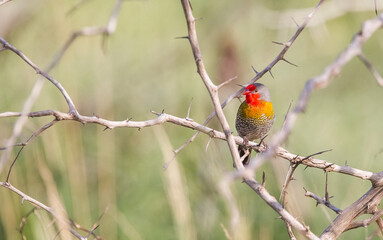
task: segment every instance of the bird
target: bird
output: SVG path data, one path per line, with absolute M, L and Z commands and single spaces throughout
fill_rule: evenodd
M 241 158 L 246 154 L 247 150 L 246 146 L 248 141 L 252 141 L 256 139 L 263 139 L 270 130 L 274 122 L 275 117 L 269 91 L 267 87 L 260 83 L 255 83 L 247 86 L 243 94 L 247 98 L 241 104 L 238 109 L 235 122 L 235 125 L 238 135 L 244 139 L 245 146 L 239 145 L 238 150 Z M 251 149 L 248 149 L 249 153 L 242 162 L 244 166 L 248 165 L 250 160 Z

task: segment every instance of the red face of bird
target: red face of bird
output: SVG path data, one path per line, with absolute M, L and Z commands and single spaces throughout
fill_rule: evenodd
M 256 88 L 255 84 L 251 84 L 249 85 L 248 85 L 243 93 L 243 95 L 248 95 L 254 93 L 258 92 L 257 91 L 257 86 Z
M 256 83 L 248 85 L 243 93 L 246 97 L 247 98 L 251 96 L 252 98 L 256 98 L 261 100 L 270 101 L 270 94 L 267 87 L 264 85 L 260 83 Z

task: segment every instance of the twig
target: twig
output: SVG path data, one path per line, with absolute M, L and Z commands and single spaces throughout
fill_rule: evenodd
M 201 52 L 199 46 L 195 24 L 196 20 L 193 15 L 191 6 L 189 0 L 181 0 L 181 1 L 185 16 L 188 30 L 188 38 L 193 54 L 197 69 L 197 71 L 206 87 L 208 91 L 212 101 L 215 111 L 217 114 L 218 119 L 225 134 L 231 155 L 235 164 L 239 169 L 243 169 L 243 166 L 240 160 L 239 154 L 236 147 L 235 141 L 226 118 L 223 112 L 218 94 L 218 86 L 214 85 L 209 76 L 207 72 L 203 61 Z
M 308 239 L 319 239 L 317 236 L 310 231 L 309 227 L 301 223 L 295 218 L 285 209 L 278 202 L 264 187 L 255 180 L 253 179 L 245 179 L 244 181 L 273 209 L 286 221 L 294 228 Z M 225 176 L 230 178 L 230 175 Z
M 0 36 L 0 42 L 3 46 L 5 48 L 13 52 L 18 55 L 21 59 L 36 71 L 36 73 L 42 76 L 51 82 L 61 93 L 65 99 L 68 105 L 69 109 L 69 113 L 71 113 L 75 115 L 77 111 L 73 102 L 71 98 L 67 92 L 61 84 L 46 72 L 42 70 L 36 65 L 26 56 L 19 50 L 10 44 L 4 39 Z
M 144 121 L 128 121 L 124 120 L 120 121 L 113 121 L 94 116 L 84 116 L 80 114 L 76 119 L 72 115 L 55 110 L 45 110 L 30 113 L 26 113 L 26 116 L 35 117 L 40 117 L 53 116 L 56 121 L 76 121 L 85 124 L 93 123 L 112 129 L 122 127 L 137 128 L 141 129 L 147 127 L 158 125 L 165 123 L 170 123 L 195 130 L 203 133 L 210 137 L 222 140 L 226 139 L 224 133 L 205 126 L 196 122 L 193 120 L 188 120 L 165 113 L 160 114 L 157 118 Z M 295 163 L 300 162 L 305 166 L 321 169 L 330 172 L 337 172 L 359 178 L 364 180 L 368 180 L 374 183 L 378 183 L 382 177 L 380 174 L 355 168 L 348 166 L 341 166 L 321 159 L 313 158 L 314 156 L 327 151 L 323 151 L 304 157 L 292 153 L 281 147 L 278 147 L 276 151 L 276 155 L 290 162 Z M 260 152 L 266 151 L 266 149 L 259 147 L 257 142 L 248 141 L 248 146 Z M 0 117 L 17 117 L 21 116 L 21 113 L 13 112 L 11 113 L 8 112 L 4 113 L 0 113 Z M 243 145 L 243 139 L 236 135 L 234 138 L 236 145 Z M 175 155 L 179 153 L 178 149 L 174 151 Z
M 355 221 L 350 224 L 345 230 L 346 231 L 357 228 L 362 227 L 366 227 L 375 222 L 383 216 L 383 210 L 381 210 L 375 213 L 369 218 L 362 220 Z
M 27 201 L 31 203 L 32 205 L 37 207 L 43 209 L 51 214 L 53 218 L 60 220 L 61 222 L 61 218 L 58 218 L 56 214 L 52 208 L 47 206 L 46 205 L 31 197 L 21 191 L 13 186 L 8 182 L 0 182 L 0 186 L 6 188 L 22 197 L 23 201 Z M 62 222 L 70 232 L 73 235 L 79 239 L 84 239 L 83 236 L 76 231 L 72 228 L 70 226 L 68 222 Z
M 72 36 L 59 52 L 53 59 L 46 71 L 43 71 L 19 50 L 10 44 L 4 39 L 0 37 L 0 42 L 2 46 L 1 50 L 10 50 L 19 56 L 19 57 L 36 71 L 36 73 L 42 76 L 48 80 L 57 87 L 65 99 L 68 105 L 69 109 L 69 113 L 75 116 L 79 114 L 70 96 L 59 82 L 53 78 L 48 74 L 57 64 L 65 52 L 78 35 L 84 34 L 85 35 L 92 35 L 97 34 L 95 30 L 97 27 L 83 28 L 82 33 L 74 33 Z M 98 32 L 98 34 L 102 33 L 105 36 L 110 34 L 114 32 L 116 28 L 117 22 L 117 18 L 119 11 L 121 7 L 122 0 L 117 0 L 116 4 L 112 12 L 111 16 L 107 25 L 104 29 Z M 30 110 L 35 100 L 39 95 L 43 85 L 43 81 L 40 77 L 35 84 L 31 93 L 27 100 L 25 101 L 22 113 L 30 112 Z M 16 123 L 12 135 L 7 142 L 6 147 L 10 146 L 14 146 L 15 142 L 17 138 L 20 134 L 26 120 L 25 118 L 20 118 Z M 10 155 L 10 151 L 6 151 L 2 156 L 0 160 L 0 172 L 2 172 L 3 164 L 9 159 Z
M 234 80 L 238 78 L 239 77 L 235 76 L 223 82 L 216 87 L 219 89 L 220 89 L 230 83 Z
M 335 212 L 335 213 L 340 214 L 342 213 L 342 210 L 336 207 L 329 202 L 322 198 L 309 191 L 305 188 L 303 188 L 305 192 L 305 196 L 313 198 L 315 201 L 316 199 L 317 205 L 322 204 L 326 206 Z
M 360 1 L 356 0 L 339 0 L 337 1 L 330 1 L 322 7 L 320 17 L 311 22 L 308 28 L 312 28 L 325 25 L 325 23 L 350 13 L 351 12 L 355 12 L 359 13 L 364 12 L 370 13 L 372 9 L 370 5 Z M 294 18 L 296 17 L 299 19 L 301 16 L 305 16 L 307 12 L 308 12 L 312 9 L 308 8 L 304 8 L 287 10 L 278 11 L 272 10 L 268 8 L 263 5 L 258 5 L 257 10 L 258 14 L 263 17 L 263 21 L 259 21 L 265 28 L 278 30 L 299 27 Z M 294 23 L 293 24 L 285 19 L 291 18 Z M 383 8 L 376 6 L 376 12 Z M 295 17 L 293 18 L 291 16 Z
M 105 27 L 93 26 L 89 27 L 85 27 L 72 33 L 72 34 L 59 51 L 55 56 L 52 61 L 48 68 L 48 72 L 56 66 L 57 64 L 61 59 L 66 51 L 78 37 L 85 36 L 91 36 L 104 34 L 102 35 L 106 36 L 112 34 L 115 32 L 117 25 L 117 20 L 119 12 L 121 8 L 122 0 L 117 0 L 108 22 Z
M 7 178 L 6 177 L 6 182 L 9 182 L 10 175 L 13 167 L 21 152 L 28 143 L 32 140 L 38 136 L 43 132 L 52 126 L 56 123 L 57 123 L 57 120 L 54 120 L 49 123 L 45 125 L 37 131 L 32 134 L 25 142 L 21 143 L 22 147 L 19 150 L 17 154 L 8 171 Z

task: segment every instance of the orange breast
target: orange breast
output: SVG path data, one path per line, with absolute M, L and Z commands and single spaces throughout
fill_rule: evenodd
M 252 105 L 244 104 L 242 111 L 245 118 L 250 118 L 259 120 L 264 119 L 272 119 L 274 118 L 274 114 L 272 104 L 271 102 L 267 102 L 262 100 L 259 104 L 255 105 Z

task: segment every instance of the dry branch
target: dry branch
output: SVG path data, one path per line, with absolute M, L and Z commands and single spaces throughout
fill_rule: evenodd
M 340 54 L 336 60 L 327 67 L 322 74 L 307 81 L 305 86 L 301 93 L 300 97 L 294 109 L 287 114 L 283 128 L 273 135 L 270 142 L 268 152 L 257 157 L 257 161 L 252 161 L 249 166 L 249 169 L 254 170 L 268 158 L 274 156 L 275 153 L 280 145 L 284 142 L 291 132 L 299 113 L 303 113 L 307 105 L 312 92 L 316 89 L 325 88 L 329 83 L 333 79 L 339 74 L 343 66 L 356 56 L 360 55 L 362 46 L 377 30 L 383 26 L 383 14 L 382 14 L 375 18 L 365 22 L 360 32 L 355 35 L 352 41 L 344 51 Z
M 230 127 L 224 114 L 223 111 L 218 94 L 218 88 L 211 80 L 207 72 L 203 61 L 201 52 L 200 51 L 199 44 L 195 27 L 196 20 L 193 15 L 191 6 L 189 0 L 181 0 L 182 5 L 184 12 L 187 24 L 188 32 L 188 39 L 190 43 L 194 58 L 197 67 L 197 71 L 206 87 L 208 91 L 212 101 L 215 111 L 217 114 L 218 119 L 225 134 L 227 141 L 233 160 L 238 169 L 243 169 L 243 166 L 239 156 L 232 132 L 231 133 Z
M 31 197 L 21 191 L 13 186 L 8 182 L 0 182 L 0 186 L 6 188 L 22 197 L 22 203 L 25 201 L 30 202 L 32 205 L 44 210 L 49 213 L 56 219 L 63 222 L 62 223 L 73 235 L 79 239 L 84 239 L 81 235 L 70 226 L 70 222 L 66 222 L 62 221 L 62 219 L 63 218 L 59 218 L 52 208 L 47 206 L 46 205 Z
M 317 205 L 320 204 L 322 204 L 326 206 L 335 212 L 335 213 L 339 214 L 343 211 L 342 210 L 338 208 L 333 205 L 327 200 L 318 196 L 304 188 L 305 192 L 305 196 L 313 198 L 317 203 Z
M 298 29 L 290 39 L 287 43 L 281 43 L 284 47 L 271 63 L 269 63 L 263 70 L 259 72 L 255 71 L 254 67 L 252 67 L 256 75 L 256 76 L 249 81 L 249 84 L 256 82 L 268 72 L 272 73 L 271 70 L 280 60 L 285 61 L 285 56 L 287 52 L 294 43 L 298 37 L 307 26 L 310 21 L 319 7 L 325 0 L 321 0 L 310 14 L 309 14 L 301 25 L 297 25 Z M 224 100 L 220 107 L 225 108 L 232 100 L 236 98 L 244 91 L 245 87 L 242 87 L 241 89 L 232 94 Z M 176 150 L 178 152 L 180 151 L 193 141 L 198 136 L 199 132 L 197 131 L 188 141 Z M 207 125 L 212 118 L 216 116 L 216 111 L 213 111 L 202 124 Z
M 355 202 L 345 209 L 335 219 L 322 234 L 320 237 L 324 240 L 335 239 L 341 234 L 349 229 L 355 226 L 353 224 L 354 220 L 363 214 L 370 213 L 370 209 L 376 209 L 380 203 L 383 196 L 383 187 L 373 187 L 365 194 Z

